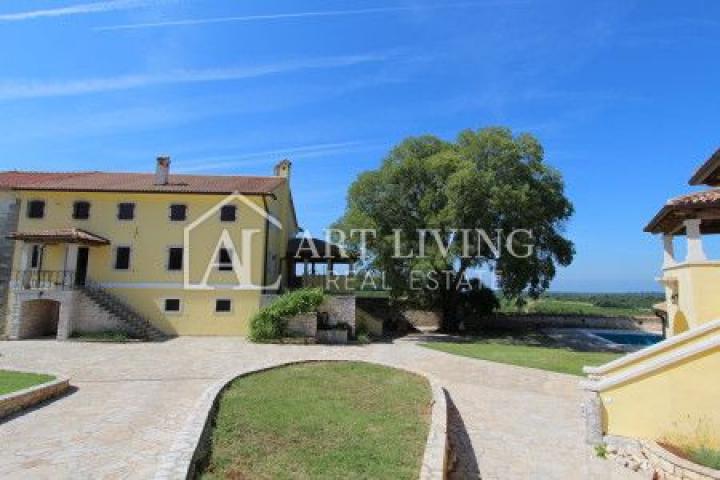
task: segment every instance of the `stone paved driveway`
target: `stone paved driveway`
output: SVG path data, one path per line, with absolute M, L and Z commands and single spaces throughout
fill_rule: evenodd
M 458 446 L 460 459 L 454 478 L 478 478 L 478 469 L 483 479 L 611 479 L 634 478 L 608 461 L 598 460 L 584 444 L 580 409 L 581 397 L 573 377 L 453 356 L 420 347 L 411 342 L 352 347 L 254 345 L 237 338 L 187 338 L 157 344 L 97 344 L 45 341 L 0 342 L 0 368 L 16 367 L 58 372 L 69 376 L 77 391 L 54 402 L 0 424 L 0 479 L 151 479 L 204 391 L 226 376 L 283 361 L 310 359 L 358 359 L 411 367 L 439 378 L 451 395 L 453 428 L 452 442 Z

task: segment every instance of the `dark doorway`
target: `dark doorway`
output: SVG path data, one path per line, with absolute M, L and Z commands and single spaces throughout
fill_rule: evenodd
M 19 338 L 25 339 L 28 338 L 56 337 L 58 329 L 59 315 L 61 306 L 59 302 L 54 300 L 41 299 L 24 301 L 21 306 L 21 320 Z
M 76 270 L 75 273 L 75 286 L 85 286 L 88 266 L 89 248 L 85 247 L 80 247 L 78 250 Z

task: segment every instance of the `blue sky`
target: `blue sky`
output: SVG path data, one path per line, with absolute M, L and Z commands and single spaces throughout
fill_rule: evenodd
M 359 172 L 376 167 L 389 148 L 407 136 L 432 133 L 451 140 L 461 129 L 497 125 L 535 134 L 546 148 L 546 160 L 563 172 L 576 213 L 566 232 L 577 244 L 577 260 L 561 272 L 553 286 L 555 290 L 616 291 L 654 289 L 661 257 L 660 242 L 641 229 L 668 197 L 690 191 L 686 179 L 719 146 L 720 70 L 716 59 L 720 46 L 720 3 L 708 1 L 585 2 L 477 1 L 277 1 L 123 0 L 94 2 L 4 0 L 0 10 L 0 169 L 68 170 L 79 169 L 151 171 L 156 153 L 170 153 L 174 171 L 222 174 L 268 174 L 276 161 L 286 156 L 294 161 L 293 184 L 301 223 L 316 234 L 342 214 L 346 189 Z

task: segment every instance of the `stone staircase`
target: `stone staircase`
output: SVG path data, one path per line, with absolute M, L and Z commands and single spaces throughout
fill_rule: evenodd
M 154 326 L 146 319 L 117 297 L 113 295 L 97 284 L 92 282 L 88 281 L 82 292 L 97 306 L 114 319 L 127 330 L 129 334 L 135 337 L 151 341 L 162 341 L 166 340 L 170 337 Z

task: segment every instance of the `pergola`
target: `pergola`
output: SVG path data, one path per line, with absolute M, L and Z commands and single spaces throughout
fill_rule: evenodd
M 352 277 L 354 273 L 354 265 L 357 258 L 338 245 L 332 244 L 320 239 L 304 237 L 289 240 L 287 249 L 288 287 L 293 288 L 305 286 L 317 286 L 313 280 L 317 279 L 321 280 L 328 276 L 334 276 L 334 266 L 340 264 L 348 265 L 348 276 Z M 323 275 L 317 275 L 316 265 L 324 265 L 327 272 Z M 303 276 L 297 276 L 296 269 L 298 264 L 303 264 Z
M 701 262 L 707 260 L 702 243 L 702 234 L 720 234 L 720 188 L 711 189 L 677 197 L 669 200 L 644 229 L 648 233 L 663 234 L 664 252 L 664 268 L 675 265 L 673 242 L 674 236 L 683 235 L 687 236 L 687 262 Z M 689 184 L 694 186 L 705 185 L 713 187 L 720 187 L 720 148 L 712 156 L 692 177 Z

